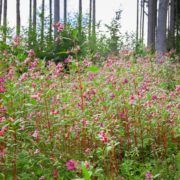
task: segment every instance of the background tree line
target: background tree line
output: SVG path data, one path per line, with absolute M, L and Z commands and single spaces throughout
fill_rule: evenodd
M 96 0 L 89 0 L 89 5 L 88 20 L 86 24 L 87 28 L 83 25 L 83 21 L 84 15 L 82 14 L 83 4 L 82 0 L 79 0 L 79 7 L 77 21 L 77 26 L 73 28 L 68 21 L 68 0 L 63 0 L 64 8 L 63 6 L 64 12 L 63 17 L 60 18 L 60 8 L 62 5 L 62 0 L 49 0 L 48 8 L 49 14 L 48 18 L 45 17 L 45 0 L 41 0 L 41 6 L 39 14 L 37 8 L 37 0 L 29 0 L 29 27 L 27 31 L 28 40 L 29 48 L 39 49 L 42 56 L 42 50 L 46 51 L 46 56 L 53 48 L 55 53 L 59 48 L 58 44 L 61 44 L 61 49 L 62 52 L 66 50 L 71 48 L 74 44 L 82 46 L 84 42 L 88 41 L 88 46 L 91 52 L 97 51 L 96 18 Z M 180 2 L 177 0 L 137 0 L 137 13 L 136 46 L 136 52 L 138 49 L 140 44 L 144 44 L 145 24 L 145 18 L 149 19 L 148 20 L 147 39 L 147 47 L 153 51 L 157 51 L 160 55 L 160 58 L 167 50 L 176 49 L 178 53 L 180 50 L 180 32 Z M 7 28 L 7 0 L 0 0 L 0 24 L 3 30 L 3 42 L 6 42 L 8 26 Z M 121 18 L 115 18 L 114 25 L 107 26 L 109 31 L 111 31 L 111 41 L 105 41 L 110 43 L 108 44 L 115 45 L 115 50 L 117 50 L 118 45 L 120 37 L 117 36 L 120 27 L 118 25 L 117 20 Z M 16 35 L 20 35 L 25 32 L 21 32 L 21 23 L 20 0 L 16 0 Z M 64 31 L 61 34 L 67 38 L 61 39 L 61 43 L 58 40 L 58 32 L 57 28 L 54 28 L 54 33 L 52 30 L 52 26 L 58 23 L 60 19 L 63 20 Z M 41 21 L 37 24 L 37 16 L 39 16 Z M 75 39 L 71 43 L 68 39 Z M 61 56 L 66 57 L 62 55 L 64 53 L 61 53 Z M 63 43 L 65 47 L 62 47 Z

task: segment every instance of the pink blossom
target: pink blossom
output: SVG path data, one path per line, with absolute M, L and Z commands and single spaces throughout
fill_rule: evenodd
M 53 171 L 53 178 L 56 179 L 58 178 L 58 169 L 56 167 Z
M 125 78 L 123 81 L 123 84 L 127 84 L 128 82 L 127 78 L 126 80 Z
M 35 53 L 33 49 L 30 49 L 28 53 L 28 57 L 32 57 L 35 56 Z
M 86 168 L 89 169 L 90 167 L 90 165 L 88 161 L 85 161 L 84 163 Z
M 145 176 L 146 180 L 151 180 L 153 177 L 153 175 L 149 172 L 147 172 Z
M 102 142 L 105 143 L 109 140 L 108 139 L 104 131 L 102 131 L 99 133 L 99 137 Z
M 31 95 L 31 98 L 36 99 L 34 100 L 40 101 L 41 99 L 40 94 L 38 93 Z
M 41 180 L 45 180 L 45 176 L 42 176 L 38 179 Z
M 70 171 L 75 171 L 77 168 L 78 163 L 74 160 L 68 160 L 70 161 L 66 162 L 67 169 Z
M 51 114 L 54 115 L 55 115 L 59 114 L 59 110 L 58 109 L 54 110 L 55 109 L 51 110 Z
M 32 137 L 33 137 L 37 140 L 41 139 L 40 138 L 39 131 L 37 128 L 32 135 Z

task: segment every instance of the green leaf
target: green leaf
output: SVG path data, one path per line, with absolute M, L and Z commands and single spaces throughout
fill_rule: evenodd
M 85 179 L 86 180 L 90 180 L 90 176 L 91 176 L 89 172 L 84 165 L 82 168 L 83 175 Z
M 88 68 L 87 66 L 87 71 L 94 72 L 94 73 L 99 72 L 99 68 L 95 66 L 89 66 Z

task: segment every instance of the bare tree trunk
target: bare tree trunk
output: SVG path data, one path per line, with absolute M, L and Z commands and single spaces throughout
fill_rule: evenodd
M 78 26 L 79 34 L 78 32 L 79 36 L 80 37 L 81 37 L 82 29 L 82 0 L 79 0 L 79 13 L 78 22 Z
M 66 28 L 67 20 L 67 0 L 64 0 L 64 25 Z
M 168 4 L 169 0 L 159 0 L 159 6 L 158 19 L 157 34 L 156 43 L 157 59 L 156 58 L 157 63 L 161 63 L 162 57 L 163 57 L 165 52 L 166 52 L 166 30 L 167 18 L 167 14 Z
M 41 48 L 43 48 L 44 36 L 44 12 L 45 4 L 45 0 L 42 0 L 42 6 L 41 19 Z
M 3 28 L 4 28 L 3 32 L 4 36 L 3 35 L 3 40 L 6 44 L 7 27 L 7 0 L 4 0 L 4 8 L 3 21 Z
M 36 42 L 36 20 L 37 6 L 37 1 L 35 0 L 33 0 L 33 31 L 34 41 L 34 45 Z
M 31 40 L 32 26 L 32 0 L 29 0 L 29 28 L 28 37 L 29 41 L 28 39 L 29 47 L 31 44 Z
M 155 48 L 155 41 L 156 27 L 157 11 L 157 0 L 149 0 L 148 3 L 148 29 L 147 42 L 147 46 L 152 50 L 156 49 Z
M 20 22 L 21 24 L 20 19 L 20 0 L 16 0 L 16 35 L 20 35 L 20 30 L 21 26 Z
M 137 48 L 139 37 L 139 0 L 137 0 L 137 11 L 136 24 L 136 50 Z
M 145 11 L 144 13 L 145 9 L 145 0 L 143 0 L 142 5 L 143 6 L 142 9 L 143 12 L 142 17 L 142 27 L 141 38 L 143 42 L 144 40 L 144 17 Z
M 49 0 L 49 18 L 50 16 L 49 23 L 49 39 L 51 43 L 52 41 L 52 0 Z
M 95 47 L 96 44 L 96 0 L 93 0 L 93 24 L 92 29 L 93 41 Z
M 60 3 L 59 5 L 59 0 L 54 0 L 54 24 L 58 23 L 60 20 L 60 5 L 59 7 Z M 57 36 L 57 30 L 58 29 L 54 28 L 54 38 L 58 37 Z
M 169 35 L 169 49 L 175 48 L 175 0 L 171 0 L 170 9 L 170 20 Z
M 3 1 L 1 0 L 0 1 L 0 27 L 1 25 L 2 12 Z
M 89 27 L 88 31 L 89 41 L 91 37 L 91 32 L 92 18 L 92 0 L 90 0 L 89 3 Z

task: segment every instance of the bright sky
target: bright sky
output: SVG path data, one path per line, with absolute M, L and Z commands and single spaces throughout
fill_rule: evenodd
M 136 25 L 136 0 L 96 0 L 97 21 L 102 20 L 102 24 L 106 24 L 110 23 L 112 18 L 115 17 L 115 12 L 119 9 L 123 10 L 122 15 L 121 24 L 122 28 L 122 32 L 130 31 L 128 32 L 134 31 L 135 33 Z M 10 26 L 15 26 L 16 22 L 16 13 L 15 15 L 16 9 L 16 0 L 8 0 L 8 18 Z M 27 26 L 29 11 L 29 0 L 21 0 L 21 21 L 23 26 Z M 68 0 L 67 5 L 68 3 L 68 13 L 73 13 L 78 12 L 78 1 L 80 0 Z M 83 13 L 87 13 L 88 11 L 89 4 L 89 0 L 83 0 Z M 61 16 L 62 18 L 63 10 L 63 0 L 60 0 L 62 5 L 60 8 L 61 10 Z M 42 1 L 42 0 L 37 0 L 38 4 L 39 8 Z M 45 0 L 47 4 L 50 1 Z

